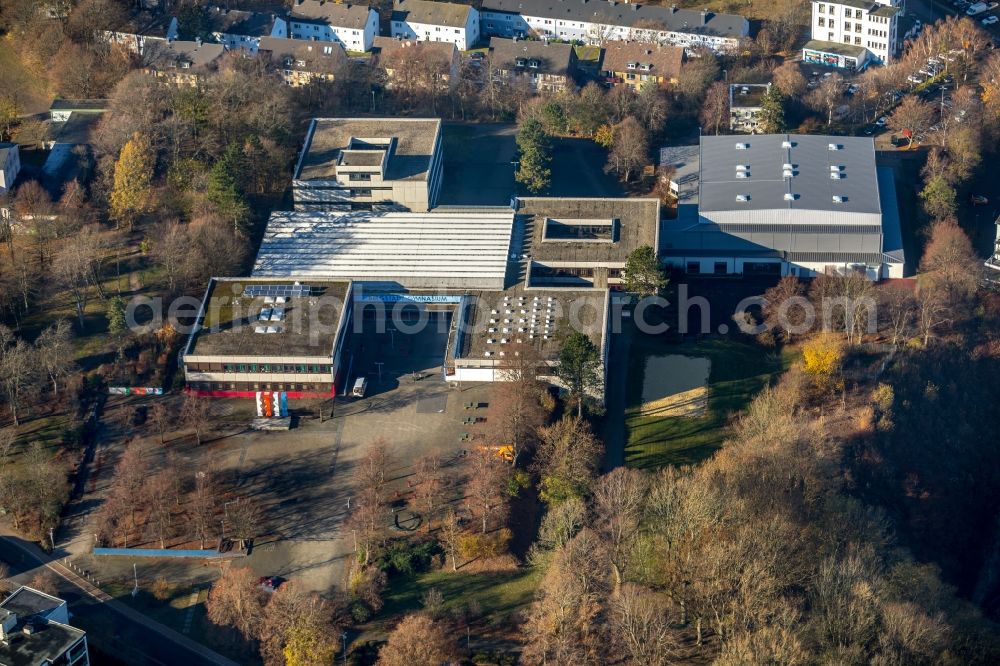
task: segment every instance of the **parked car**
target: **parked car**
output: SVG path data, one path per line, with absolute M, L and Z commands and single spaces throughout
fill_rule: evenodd
M 977 2 L 966 9 L 966 14 L 969 16 L 974 16 L 982 13 L 988 10 L 989 6 L 984 2 Z
M 981 20 L 981 24 L 985 26 L 989 26 L 1000 22 L 1000 18 L 995 15 L 991 15 Z
M 884 127 L 887 123 L 888 121 L 886 116 L 882 116 L 876 120 L 875 124 L 880 127 Z
M 986 205 L 990 202 L 987 197 L 983 195 L 974 194 L 970 196 L 970 203 L 974 206 Z
M 276 591 L 281 585 L 283 581 L 281 578 L 273 576 L 260 577 L 258 581 L 258 586 L 262 591 L 272 593 Z

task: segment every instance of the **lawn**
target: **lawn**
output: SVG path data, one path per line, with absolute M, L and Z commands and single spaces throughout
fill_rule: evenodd
M 496 572 L 454 572 L 449 569 L 438 570 L 403 578 L 393 579 L 390 583 L 382 612 L 382 616 L 394 616 L 421 609 L 423 594 L 434 588 L 442 594 L 445 609 L 450 610 L 467 604 L 474 600 L 480 605 L 483 617 L 502 620 L 525 608 L 532 602 L 541 572 L 531 567 L 512 571 Z
M 726 435 L 726 427 L 731 415 L 743 409 L 753 396 L 791 362 L 792 356 L 768 351 L 753 343 L 732 338 L 708 339 L 696 342 L 673 343 L 654 336 L 637 336 L 633 341 L 629 361 L 629 379 L 626 398 L 626 419 L 627 440 L 625 454 L 626 465 L 638 468 L 654 468 L 674 464 L 694 464 L 710 456 L 722 443 Z M 641 414 L 641 410 L 646 360 L 650 357 L 676 354 L 710 359 L 711 365 L 708 381 L 709 393 L 707 414 L 695 417 L 683 416 L 665 417 Z

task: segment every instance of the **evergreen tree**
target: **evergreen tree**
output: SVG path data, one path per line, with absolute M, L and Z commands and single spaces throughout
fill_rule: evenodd
M 516 140 L 520 154 L 520 161 L 518 170 L 515 176 L 516 181 L 522 184 L 532 193 L 540 192 L 549 186 L 551 181 L 551 171 L 548 166 L 551 160 L 551 143 L 540 122 L 535 119 L 528 119 L 522 124 Z
M 777 133 L 785 131 L 786 125 L 784 111 L 784 97 L 779 89 L 774 85 L 769 85 L 762 99 L 759 119 L 761 131 L 765 133 Z
M 239 231 L 249 218 L 250 208 L 245 197 L 247 183 L 249 179 L 249 165 L 241 146 L 231 143 L 222 157 L 215 164 L 209 172 L 207 198 L 215 207 L 219 215 L 231 222 L 235 231 Z
M 654 250 L 651 246 L 644 246 L 638 248 L 631 253 L 626 261 L 623 277 L 625 290 L 634 293 L 644 296 L 656 295 L 666 287 L 668 281 L 663 272 L 662 268 Z
M 583 402 L 587 393 L 591 390 L 599 387 L 602 381 L 600 352 L 588 336 L 578 331 L 574 331 L 566 337 L 561 348 L 556 373 L 576 402 L 578 417 L 582 416 Z

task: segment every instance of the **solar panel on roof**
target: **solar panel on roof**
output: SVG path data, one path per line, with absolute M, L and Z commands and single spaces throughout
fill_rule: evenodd
M 243 294 L 244 296 L 254 298 L 258 297 L 273 298 L 281 297 L 284 298 L 309 296 L 312 292 L 312 288 L 306 285 L 296 284 L 252 284 L 245 287 Z

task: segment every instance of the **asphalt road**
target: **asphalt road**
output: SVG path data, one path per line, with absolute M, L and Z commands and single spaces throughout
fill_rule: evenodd
M 118 602 L 106 602 L 96 599 L 69 580 L 57 575 L 59 596 L 67 601 L 72 618 L 70 623 L 87 631 L 92 664 L 173 665 L 195 666 L 230 663 L 226 660 L 212 659 L 173 640 L 169 636 L 153 629 L 130 616 L 130 612 L 117 609 Z M 27 574 L 20 582 L 25 582 L 45 563 L 36 553 L 34 545 L 16 537 L 0 536 L 0 560 L 10 566 L 10 577 Z

